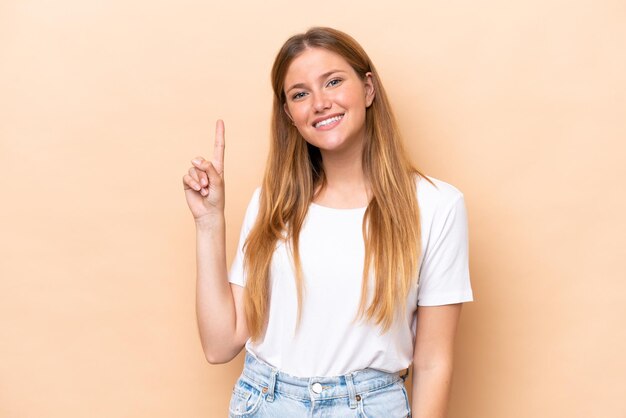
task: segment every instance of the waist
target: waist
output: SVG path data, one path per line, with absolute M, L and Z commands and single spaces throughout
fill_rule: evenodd
M 275 368 L 253 355 L 250 351 L 246 351 L 243 375 L 260 386 L 273 388 L 274 391 L 300 399 L 328 399 L 346 397 L 350 397 L 382 388 L 400 381 L 404 381 L 408 373 L 408 369 L 392 373 L 370 368 L 357 370 L 340 376 L 310 377 L 296 377 L 283 372 Z

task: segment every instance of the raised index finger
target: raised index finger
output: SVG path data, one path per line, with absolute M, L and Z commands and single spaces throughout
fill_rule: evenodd
M 213 158 L 213 164 L 217 171 L 221 174 L 224 169 L 224 160 L 225 138 L 225 130 L 224 123 L 220 118 L 216 124 L 215 138 Z

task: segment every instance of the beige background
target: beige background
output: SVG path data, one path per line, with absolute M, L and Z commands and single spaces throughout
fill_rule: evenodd
M 415 163 L 426 173 L 456 185 L 466 194 L 471 232 L 471 273 L 476 302 L 464 306 L 457 342 L 457 358 L 449 418 L 626 417 L 625 237 L 626 121 L 626 2 L 569 0 L 412 2 L 363 0 L 356 2 L 266 2 L 3 0 L 0 11 L 0 417 L 225 417 L 231 389 L 241 369 L 242 356 L 227 365 L 211 366 L 205 363 L 196 329 L 194 299 L 194 226 L 183 197 L 181 179 L 194 155 L 210 156 L 215 118 L 225 118 L 227 130 L 226 158 L 228 249 L 232 258 L 246 203 L 260 179 L 267 150 L 271 93 L 268 74 L 275 54 L 285 38 L 312 25 L 330 25 L 351 33 L 368 51 L 382 75 Z

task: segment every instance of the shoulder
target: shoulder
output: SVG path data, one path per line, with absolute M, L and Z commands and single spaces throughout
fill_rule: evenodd
M 259 185 L 253 192 L 248 204 L 245 214 L 244 223 L 247 228 L 251 228 L 255 221 L 258 214 L 260 203 L 261 188 Z
M 260 199 L 261 191 L 261 186 L 257 186 L 259 187 L 256 187 L 252 194 L 251 201 L 251 203 L 253 203 L 258 207 Z
M 463 203 L 464 195 L 458 188 L 451 184 L 436 178 L 428 176 L 419 176 L 416 182 L 418 203 L 422 211 L 432 212 L 440 210 L 444 211 L 449 210 L 454 206 L 460 203 Z

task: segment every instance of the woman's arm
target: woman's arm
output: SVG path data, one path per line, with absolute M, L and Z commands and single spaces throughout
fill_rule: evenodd
M 197 279 L 196 284 L 196 310 L 199 334 L 206 359 L 211 363 L 221 363 L 228 362 L 240 352 L 248 337 L 243 304 L 243 288 L 229 283 L 226 262 L 224 209 L 225 205 L 223 176 L 224 168 L 225 130 L 222 120 L 216 123 L 216 131 L 213 160 L 210 162 L 201 157 L 191 160 L 193 165 L 182 179 L 187 202 L 196 224 Z
M 218 364 L 225 363 L 231 360 L 240 352 L 249 336 L 246 324 L 244 308 L 244 291 L 243 287 L 229 283 L 226 263 L 225 244 L 225 223 L 223 217 L 207 222 L 196 222 L 197 271 L 196 292 L 196 309 L 198 328 L 203 349 L 207 361 L 212 364 Z
M 462 303 L 448 305 L 424 307 L 420 306 L 417 311 L 417 324 L 413 362 L 412 395 L 412 418 L 445 418 L 447 409 L 453 369 L 453 357 L 454 339 L 462 305 Z

